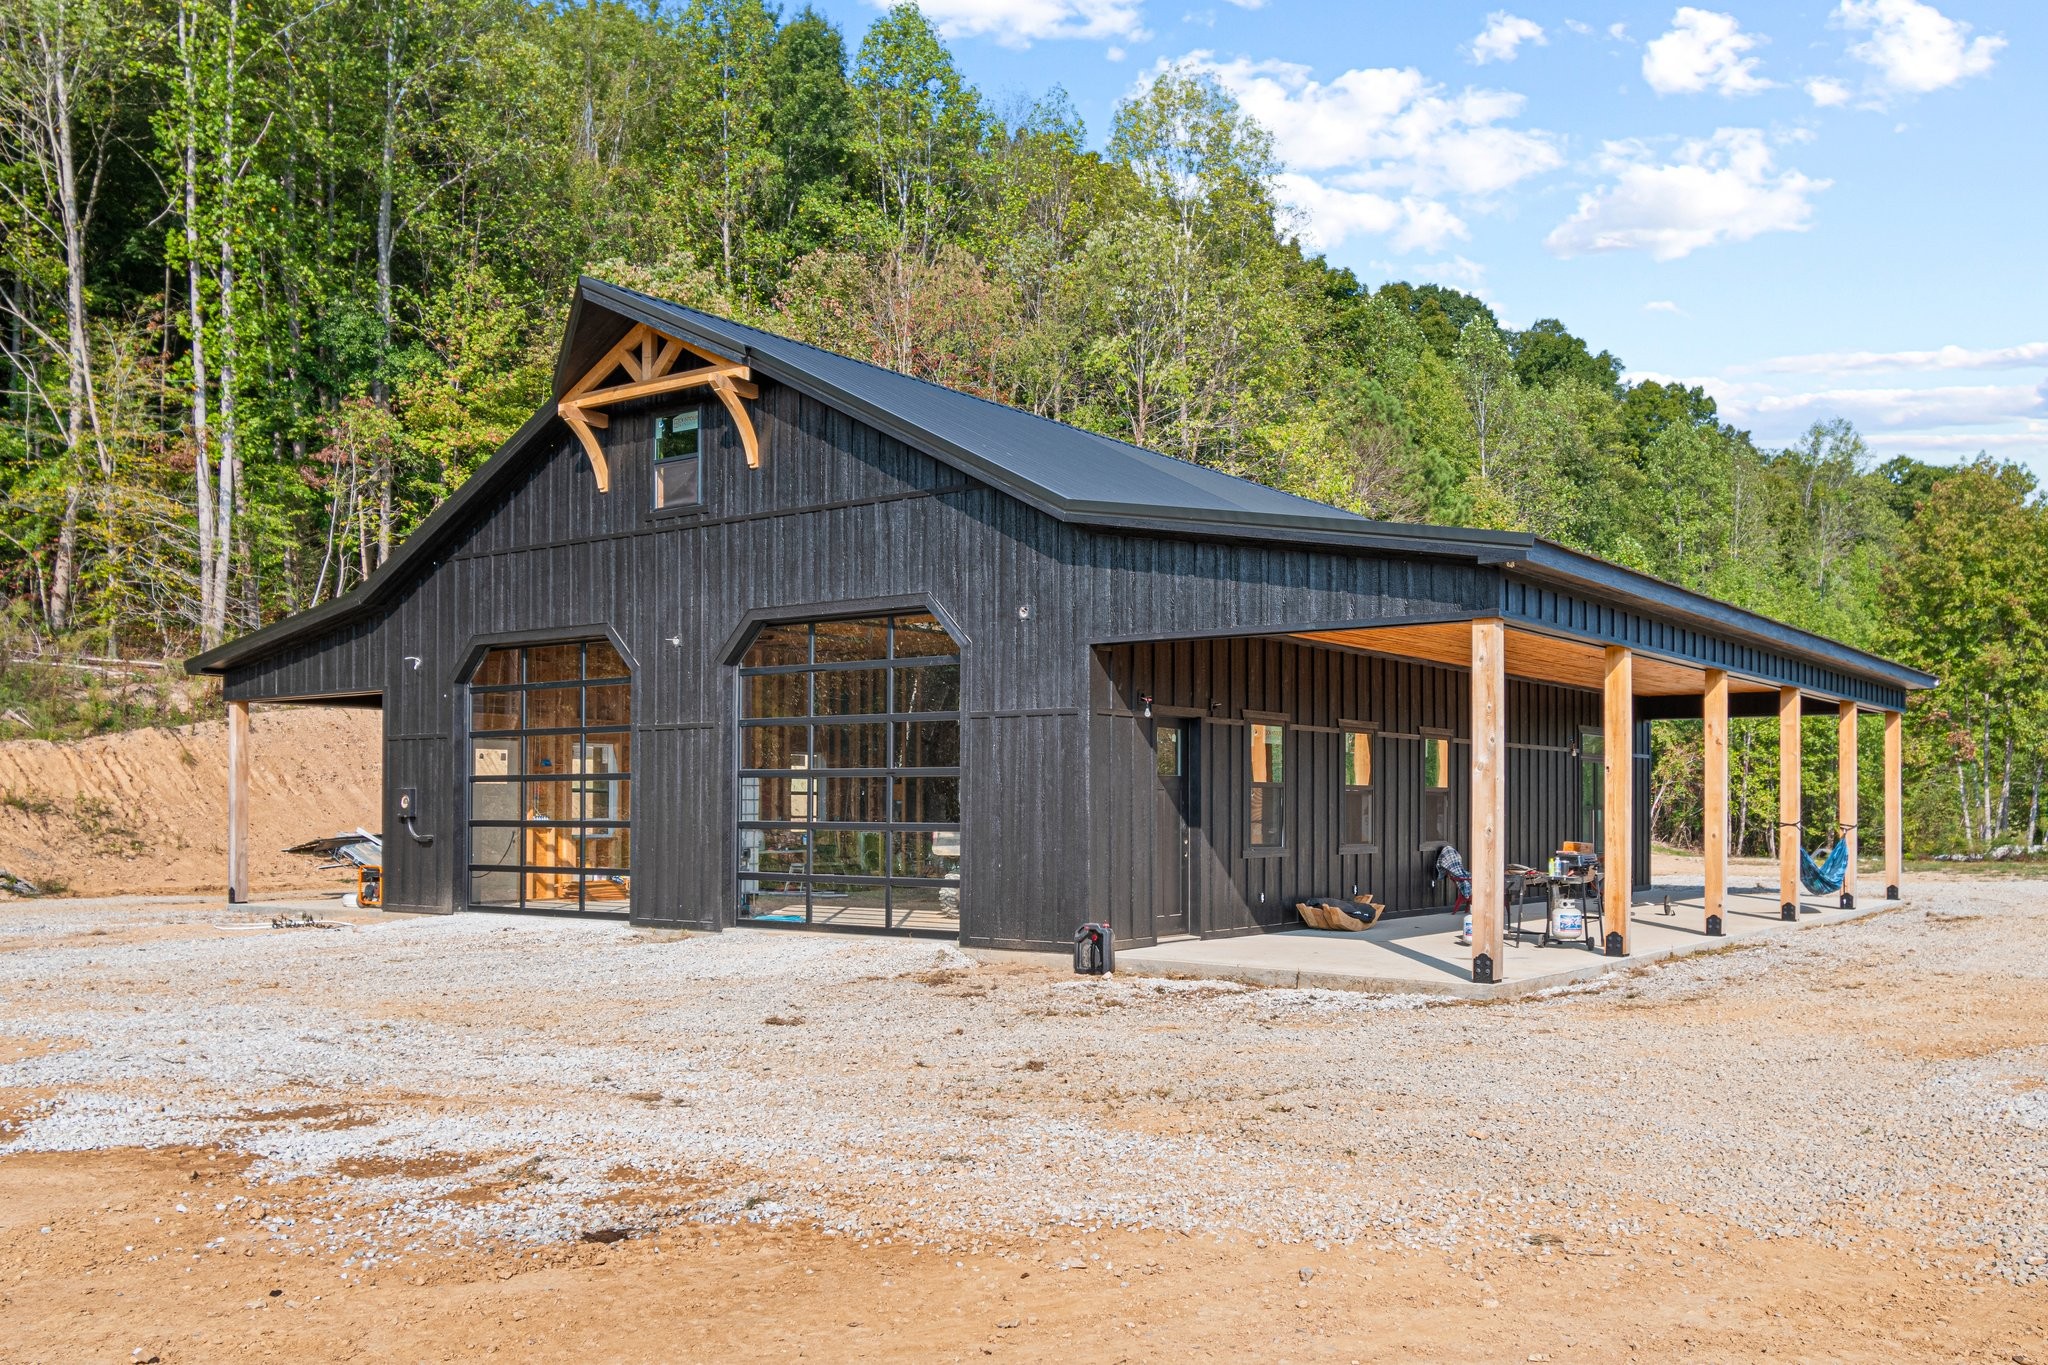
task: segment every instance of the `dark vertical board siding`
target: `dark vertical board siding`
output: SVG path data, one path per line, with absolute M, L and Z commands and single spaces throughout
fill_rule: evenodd
M 1139 696 L 1202 713 L 1191 769 L 1199 796 L 1193 927 L 1204 933 L 1245 932 L 1292 922 L 1294 897 L 1363 888 L 1404 909 L 1444 902 L 1427 884 L 1415 791 L 1420 726 L 1465 730 L 1468 683 L 1459 671 L 1243 636 L 1089 648 L 1092 641 L 1497 609 L 1505 594 L 1498 570 L 1469 563 L 1122 533 L 1062 524 L 820 403 L 769 384 L 758 408 L 768 458 L 751 471 L 720 405 L 704 404 L 707 504 L 700 514 L 649 514 L 652 404 L 616 410 L 607 435 L 612 491 L 597 494 L 581 447 L 558 430 L 541 441 L 411 582 L 328 631 L 232 669 L 226 688 L 235 699 L 382 696 L 386 789 L 418 788 L 425 845 L 403 838 L 386 810 L 389 904 L 445 911 L 463 904 L 464 669 L 484 636 L 609 629 L 635 660 L 635 919 L 716 928 L 732 920 L 737 679 L 718 652 L 749 613 L 902 596 L 929 602 L 963 631 L 963 941 L 990 945 L 1063 946 L 1079 921 L 1108 916 L 1126 940 L 1150 935 L 1157 839 L 1152 748 Z M 1513 684 L 1510 769 L 1512 854 L 1530 862 L 1554 845 L 1568 765 L 1558 754 L 1591 695 Z M 1279 857 L 1247 856 L 1248 708 L 1289 714 L 1288 845 Z M 1336 788 L 1342 720 L 1380 722 L 1378 853 L 1338 854 Z M 1530 611 L 1583 611 L 1558 594 L 1520 593 Z M 1467 795 L 1460 761 L 1453 794 L 1460 831 Z
M 1430 886 L 1431 853 L 1421 844 L 1421 734 L 1426 729 L 1453 732 L 1453 839 L 1463 846 L 1469 823 L 1469 678 L 1461 670 L 1274 640 L 1234 638 L 1116 646 L 1098 650 L 1094 706 L 1096 808 L 1106 814 L 1089 855 L 1100 861 L 1090 887 L 1118 934 L 1147 942 L 1161 889 L 1151 883 L 1159 830 L 1146 704 L 1198 713 L 1197 933 L 1220 936 L 1298 923 L 1292 906 L 1299 897 L 1370 891 L 1400 914 L 1449 904 L 1449 888 Z M 1508 857 L 1534 867 L 1576 836 L 1576 728 L 1600 724 L 1601 697 L 1595 692 L 1510 680 L 1508 703 Z M 1249 711 L 1281 714 L 1290 724 L 1286 782 L 1287 844 L 1277 855 L 1249 851 Z M 1377 723 L 1376 852 L 1343 853 L 1339 844 L 1342 721 Z

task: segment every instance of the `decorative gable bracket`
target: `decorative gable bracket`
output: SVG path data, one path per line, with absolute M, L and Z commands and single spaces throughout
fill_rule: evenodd
M 739 432 L 749 468 L 760 468 L 763 446 L 743 400 L 758 400 L 759 392 L 747 367 L 641 324 L 637 324 L 566 392 L 558 404 L 559 415 L 579 439 L 589 459 L 599 492 L 609 491 L 608 461 L 594 431 L 608 427 L 609 417 L 601 409 L 607 405 L 697 387 L 709 387 L 730 413 Z M 679 371 L 674 368 L 685 352 L 705 363 L 695 368 Z M 624 382 L 604 384 L 623 372 Z

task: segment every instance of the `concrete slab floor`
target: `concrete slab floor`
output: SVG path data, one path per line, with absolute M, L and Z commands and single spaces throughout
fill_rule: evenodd
M 1301 929 L 1223 939 L 1184 940 L 1116 952 L 1119 974 L 1207 977 L 1261 985 L 1449 995 L 1478 999 L 1507 998 L 1661 960 L 1880 912 L 1902 904 L 1866 894 L 1852 911 L 1839 909 L 1835 897 L 1804 897 L 1798 923 L 1783 921 L 1776 886 L 1730 887 L 1722 937 L 1708 937 L 1704 925 L 1704 887 L 1674 883 L 1639 891 L 1631 915 L 1631 953 L 1623 958 L 1608 958 L 1577 942 L 1538 946 L 1545 907 L 1533 900 L 1524 909 L 1522 942 L 1509 933 L 1499 982 L 1485 986 L 1471 981 L 1471 948 L 1454 942 L 1464 917 L 1447 913 L 1388 920 L 1365 931 L 1352 933 Z M 1667 896 L 1673 913 L 1662 913 Z

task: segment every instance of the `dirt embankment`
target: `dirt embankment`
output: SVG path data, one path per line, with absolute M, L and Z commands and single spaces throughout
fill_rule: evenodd
M 0 867 L 41 887 L 76 895 L 219 891 L 225 868 L 226 726 L 217 721 L 172 728 L 143 729 L 67 743 L 26 740 L 0 743 Z M 314 861 L 280 851 L 308 838 L 379 825 L 380 717 L 374 709 L 259 707 L 252 710 L 250 871 L 253 891 L 296 889 L 352 881 L 340 872 L 316 872 Z

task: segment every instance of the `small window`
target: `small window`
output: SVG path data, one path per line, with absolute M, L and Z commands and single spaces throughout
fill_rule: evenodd
M 1181 729 L 1179 723 L 1169 721 L 1155 725 L 1155 760 L 1157 775 L 1167 778 L 1176 778 L 1182 776 Z
M 1373 735 L 1370 731 L 1348 730 L 1342 734 L 1343 751 L 1340 843 L 1348 847 L 1369 848 L 1375 844 L 1374 823 Z
M 1276 723 L 1254 722 L 1249 727 L 1251 748 L 1250 841 L 1253 848 L 1278 848 L 1284 844 L 1284 806 L 1285 726 Z
M 1452 743 L 1448 737 L 1425 735 L 1422 740 L 1422 834 L 1424 843 L 1442 843 L 1451 841 L 1450 756 Z
M 656 417 L 654 422 L 653 453 L 653 505 L 656 509 L 695 506 L 701 504 L 700 409 L 694 408 Z

